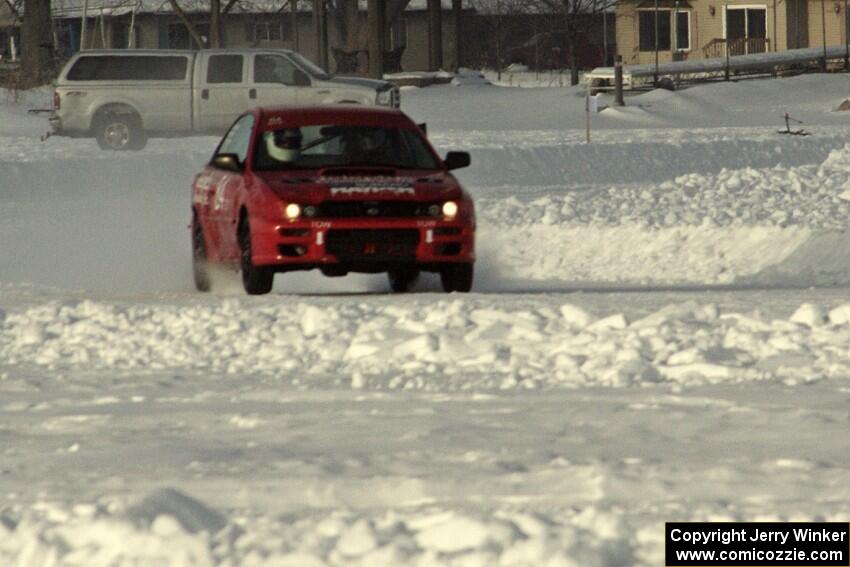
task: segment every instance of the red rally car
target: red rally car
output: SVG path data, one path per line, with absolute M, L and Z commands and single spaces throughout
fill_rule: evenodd
M 315 107 L 277 107 L 252 109 L 237 119 L 219 145 L 208 165 L 195 179 L 192 192 L 192 238 L 194 279 L 197 290 L 210 290 L 210 262 L 239 266 L 245 291 L 250 295 L 270 292 L 275 272 L 319 269 L 327 276 L 341 276 L 350 272 L 387 273 L 392 291 L 407 291 L 422 271 L 439 272 L 444 291 L 469 292 L 473 281 L 475 218 L 473 201 L 449 171 L 470 165 L 468 152 L 450 152 L 441 160 L 417 125 L 399 110 L 352 106 Z

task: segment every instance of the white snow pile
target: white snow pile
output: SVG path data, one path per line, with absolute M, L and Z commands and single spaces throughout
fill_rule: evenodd
M 479 205 L 483 218 L 488 222 L 499 226 L 592 224 L 617 225 L 637 224 L 647 228 L 685 226 L 804 226 L 814 229 L 845 230 L 850 223 L 850 144 L 838 150 L 832 150 L 822 164 L 791 167 L 780 165 L 771 168 L 759 169 L 750 167 L 733 170 L 724 168 L 715 173 L 693 173 L 676 177 L 658 184 L 640 184 L 612 187 L 602 190 L 574 190 L 560 194 L 556 188 L 550 188 L 549 194 L 525 203 L 516 197 L 501 199 L 480 199 Z
M 225 525 L 192 526 L 186 517 L 200 510 L 219 519 L 220 515 L 199 501 L 169 488 L 147 497 L 166 504 L 172 496 L 180 501 L 164 506 L 152 521 L 139 522 L 117 505 L 78 504 L 71 508 L 40 501 L 16 519 L 0 516 L 0 564 L 33 567 L 128 567 L 157 565 L 163 567 L 433 567 L 592 567 L 653 566 L 663 564 L 663 521 L 672 517 L 686 517 L 691 521 L 745 521 L 752 517 L 762 521 L 843 521 L 847 511 L 821 507 L 815 515 L 797 512 L 791 517 L 771 512 L 755 515 L 733 512 L 719 503 L 664 512 L 664 506 L 641 508 L 634 516 L 617 507 L 603 504 L 541 510 L 510 507 L 491 509 L 455 509 L 433 506 L 367 511 L 341 509 L 308 511 L 276 518 L 234 517 Z
M 0 325 L 0 359 L 11 365 L 113 371 L 193 370 L 237 375 L 248 373 L 267 374 L 306 387 L 332 384 L 354 388 L 437 391 L 600 386 L 618 387 L 663 382 L 695 384 L 772 380 L 793 384 L 849 376 L 850 372 L 850 304 L 825 312 L 806 304 L 788 320 L 769 320 L 736 313 L 720 314 L 714 305 L 683 304 L 666 307 L 642 319 L 630 322 L 619 312 L 597 319 L 572 304 L 528 310 L 503 308 L 473 300 L 434 300 L 427 309 L 408 304 L 288 302 L 227 299 L 220 303 L 183 306 L 103 303 L 88 300 L 46 303 L 8 314 Z
M 618 566 L 635 563 L 641 554 L 659 560 L 660 536 L 647 530 L 629 531 L 615 513 L 590 506 L 579 511 L 568 510 L 549 514 L 519 510 L 504 510 L 469 512 L 431 508 L 364 513 L 341 510 L 309 513 L 293 518 L 253 520 L 246 532 L 238 520 L 215 532 L 187 529 L 180 515 L 162 514 L 143 526 L 118 513 L 113 515 L 93 505 L 76 505 L 71 511 L 55 505 L 42 504 L 28 511 L 19 521 L 0 518 L 0 556 L 3 565 L 105 567 L 155 566 L 176 567 L 238 566 L 243 567 L 387 567 L 484 566 L 571 567 L 579 565 Z M 195 500 L 192 506 L 205 507 Z
M 850 184 L 848 172 L 850 145 L 834 151 L 819 165 L 731 170 L 724 169 L 714 174 L 693 173 L 660 183 L 561 192 L 553 188 L 529 202 L 516 197 L 479 200 L 481 254 L 502 277 L 534 280 L 729 283 L 745 281 L 838 284 L 850 282 Z

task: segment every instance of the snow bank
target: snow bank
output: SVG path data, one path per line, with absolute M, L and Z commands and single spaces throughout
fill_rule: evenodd
M 576 565 L 619 566 L 636 563 L 636 551 L 658 556 L 660 529 L 652 541 L 639 541 L 614 513 L 593 507 L 549 514 L 512 509 L 471 512 L 433 508 L 367 513 L 338 510 L 299 515 L 288 519 L 254 521 L 247 525 L 238 520 L 216 533 L 191 533 L 169 514 L 159 515 L 150 526 L 137 526 L 118 515 L 79 504 L 73 511 L 45 505 L 33 507 L 19 522 L 0 523 L 0 561 L 5 565 L 47 566 L 124 567 L 153 564 L 164 567 L 210 567 L 214 565 L 237 565 L 241 567 L 286 567 L 361 566 L 365 567 L 432 566 L 538 566 L 567 567 Z
M 600 504 L 539 510 L 516 507 L 457 509 L 433 506 L 371 511 L 338 509 L 304 512 L 280 518 L 232 517 L 227 525 L 215 532 L 187 530 L 178 519 L 164 511 L 151 524 L 141 525 L 129 521 L 119 508 L 110 512 L 97 505 L 79 504 L 71 509 L 40 502 L 14 520 L 0 516 L 0 562 L 5 565 L 111 567 L 154 565 L 165 567 L 201 567 L 224 566 L 255 567 L 457 567 L 464 566 L 497 567 L 590 567 L 655 566 L 664 563 L 663 524 L 678 518 L 702 522 L 735 521 L 844 521 L 850 508 L 825 506 L 813 512 L 796 511 L 790 515 L 768 510 L 743 511 L 730 509 L 728 503 L 704 504 L 686 507 L 659 503 L 628 512 L 619 507 Z M 205 507 L 201 502 L 184 496 L 195 507 Z
M 619 387 L 671 381 L 689 385 L 767 380 L 790 384 L 846 377 L 850 372 L 846 305 L 818 321 L 794 316 L 790 321 L 765 319 L 736 313 L 720 314 L 714 305 L 673 305 L 633 322 L 617 312 L 596 320 L 570 303 L 556 308 L 507 309 L 474 299 L 442 299 L 429 302 L 427 310 L 418 305 L 352 301 L 345 303 L 270 300 L 226 299 L 222 302 L 182 306 L 108 303 L 89 301 L 51 302 L 8 313 L 0 324 L 0 359 L 11 365 L 43 367 L 51 370 L 160 371 L 164 369 L 240 375 L 246 373 L 266 374 L 303 387 L 332 386 L 356 389 L 446 391 L 598 386 Z
M 712 177 L 722 170 L 760 169 L 820 164 L 831 151 L 842 147 L 848 138 L 845 128 L 826 128 L 818 137 L 802 138 L 776 135 L 775 130 L 758 128 L 738 129 L 731 128 L 710 130 L 674 130 L 663 132 L 656 130 L 628 130 L 616 133 L 603 131 L 595 134 L 591 144 L 585 143 L 583 132 L 571 131 L 560 132 L 532 131 L 490 132 L 478 130 L 463 133 L 451 132 L 436 133 L 429 137 L 441 151 L 456 150 L 471 151 L 473 163 L 469 169 L 459 171 L 458 175 L 471 187 L 529 186 L 578 187 L 593 185 L 608 185 L 618 188 L 624 185 L 668 182 L 679 176 L 700 175 Z

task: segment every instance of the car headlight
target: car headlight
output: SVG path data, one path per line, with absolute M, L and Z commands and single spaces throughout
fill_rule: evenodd
M 285 218 L 291 220 L 295 220 L 299 218 L 301 214 L 301 205 L 294 203 L 289 203 L 284 207 L 283 211 Z
M 453 219 L 457 215 L 458 211 L 458 204 L 454 201 L 448 201 L 443 204 L 442 209 L 442 213 L 446 218 Z
M 386 89 L 388 90 L 381 91 L 377 93 L 376 104 L 384 106 L 392 106 L 393 96 L 393 89 Z

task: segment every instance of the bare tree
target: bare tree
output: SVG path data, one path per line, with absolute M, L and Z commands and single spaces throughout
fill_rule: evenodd
M 29 87 L 46 83 L 51 79 L 52 47 L 51 6 L 50 0 L 25 0 L 21 34 L 21 67 L 23 83 Z
M 589 34 L 598 23 L 603 13 L 616 6 L 616 0 L 533 0 L 540 4 L 542 10 L 546 10 L 553 14 L 559 14 L 563 22 L 563 27 L 569 55 L 569 66 L 571 73 L 571 84 L 576 85 L 579 81 L 578 54 L 580 36 L 584 34 Z
M 358 0 L 328 0 L 329 9 L 328 14 L 333 21 L 337 36 L 335 40 L 336 46 L 345 51 L 352 52 L 367 48 L 368 33 L 368 24 L 359 9 Z M 388 30 L 398 19 L 411 0 L 386 0 L 385 15 L 385 25 Z
M 469 0 L 468 6 L 474 9 L 480 17 L 476 19 L 478 41 L 473 43 L 470 48 L 492 47 L 492 51 L 488 50 L 484 53 L 478 52 L 478 59 L 496 69 L 501 80 L 501 72 L 506 64 L 511 62 L 506 60 L 508 49 L 513 46 L 512 37 L 528 33 L 527 22 L 523 20 L 523 16 L 534 14 L 539 7 L 535 0 Z
M 187 29 L 189 34 L 200 48 L 207 47 L 211 48 L 222 47 L 222 19 L 229 14 L 242 0 L 227 0 L 223 4 L 222 0 L 194 1 L 181 3 L 176 0 L 168 0 L 169 4 Z M 209 15 L 209 37 L 205 39 L 188 15 L 188 13 L 202 12 Z

